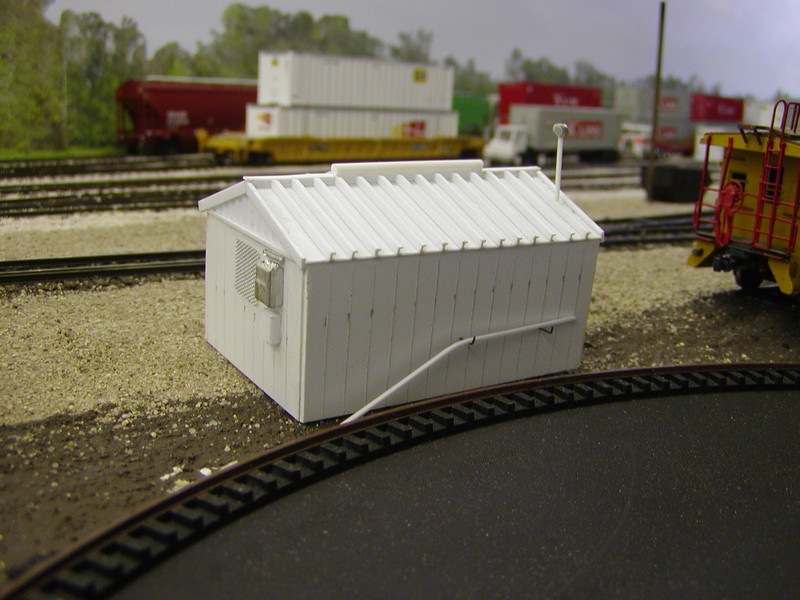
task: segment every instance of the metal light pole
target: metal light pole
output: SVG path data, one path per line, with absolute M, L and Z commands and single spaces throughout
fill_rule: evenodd
M 564 137 L 568 134 L 569 130 L 568 126 L 564 123 L 555 123 L 552 128 L 554 133 L 557 137 L 557 145 L 555 181 L 555 198 L 556 202 L 560 201 L 561 180 L 562 172 L 563 150 L 563 143 Z
M 660 6 L 659 33 L 658 44 L 657 62 L 654 86 L 653 108 L 651 138 L 649 162 L 647 172 L 647 195 L 649 200 L 652 200 L 653 178 L 656 145 L 658 133 L 661 80 L 663 45 L 664 26 L 665 14 L 665 1 L 661 1 Z

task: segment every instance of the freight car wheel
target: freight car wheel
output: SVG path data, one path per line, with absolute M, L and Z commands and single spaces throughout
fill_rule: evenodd
M 227 151 L 219 153 L 215 153 L 214 157 L 214 161 L 216 165 L 221 166 L 230 166 L 235 164 L 234 155 L 233 151 Z
M 755 268 L 746 267 L 734 269 L 734 278 L 736 283 L 744 292 L 751 293 L 755 293 L 759 288 L 763 280 L 763 277 L 761 271 Z
M 274 159 L 272 154 L 268 152 L 249 152 L 249 158 L 248 163 L 252 165 L 266 166 L 270 166 L 274 164 Z

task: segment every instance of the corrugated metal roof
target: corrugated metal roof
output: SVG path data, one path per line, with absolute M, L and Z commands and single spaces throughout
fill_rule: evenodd
M 260 212 L 271 219 L 295 255 L 306 262 L 320 262 L 447 251 L 562 242 L 582 239 L 602 239 L 603 231 L 562 192 L 557 202 L 554 184 L 537 167 L 515 168 L 484 168 L 481 160 L 334 164 L 327 174 L 244 177 L 249 197 L 259 204 Z M 221 193 L 200 202 L 200 209 L 209 210 L 231 198 Z

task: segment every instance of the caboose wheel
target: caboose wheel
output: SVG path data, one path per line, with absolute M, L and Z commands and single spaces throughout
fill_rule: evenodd
M 753 293 L 759 288 L 763 278 L 760 270 L 752 268 L 738 268 L 734 270 L 734 276 L 736 284 L 744 291 L 749 293 Z

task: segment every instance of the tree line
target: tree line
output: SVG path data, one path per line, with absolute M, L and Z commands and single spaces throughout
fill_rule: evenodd
M 104 146 L 114 142 L 116 114 L 114 94 L 119 83 L 148 75 L 249 78 L 256 78 L 258 52 L 291 50 L 335 55 L 374 57 L 431 64 L 432 33 L 425 30 L 399 33 L 396 43 L 388 44 L 366 32 L 352 29 L 346 16 L 323 16 L 317 19 L 305 11 L 289 14 L 264 6 L 252 7 L 237 3 L 229 5 L 221 15 L 221 31 L 213 31 L 210 42 L 199 44 L 194 54 L 173 41 L 159 48 L 148 59 L 145 39 L 134 20 L 124 17 L 119 24 L 105 22 L 96 12 L 80 13 L 64 10 L 57 25 L 47 20 L 43 13 L 53 0 L 0 0 L 0 147 L 17 150 L 62 149 L 71 146 Z M 543 58 L 527 58 L 516 48 L 506 62 L 505 81 L 532 80 L 542 82 L 597 86 L 603 88 L 605 98 L 611 98 L 616 79 L 595 69 L 588 61 L 577 61 L 572 72 Z M 484 94 L 496 91 L 497 82 L 487 73 L 479 70 L 472 59 L 462 62 L 450 55 L 441 62 L 454 68 L 456 90 Z M 705 92 L 698 80 L 683 82 L 672 77 L 665 86 Z

